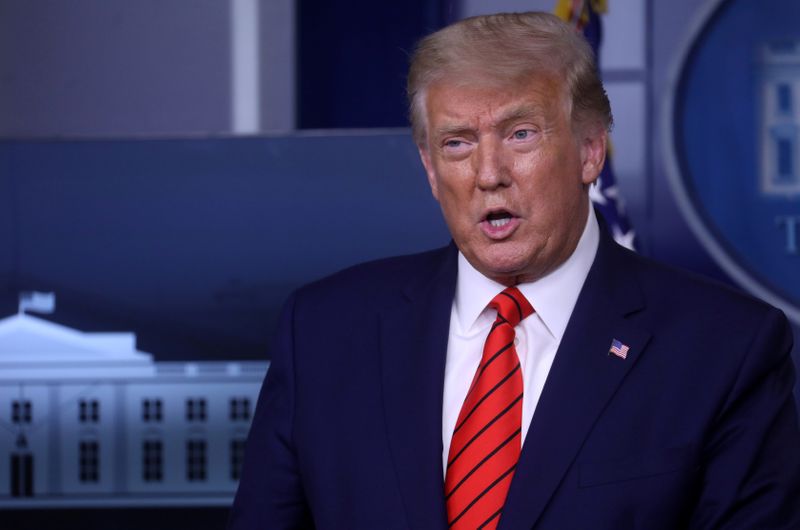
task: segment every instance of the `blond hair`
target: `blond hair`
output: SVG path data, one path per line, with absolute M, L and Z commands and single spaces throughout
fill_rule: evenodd
M 555 16 L 547 13 L 528 12 L 496 14 L 467 18 L 440 30 L 424 38 L 419 42 L 411 60 L 407 84 L 412 131 L 415 141 L 421 145 L 425 143 L 425 90 L 434 82 L 446 78 L 468 83 L 473 79 L 483 83 L 500 81 L 504 84 L 520 83 L 534 75 L 556 75 L 562 78 L 569 95 L 567 102 L 573 125 L 594 122 L 608 129 L 613 121 L 609 102 L 596 68 L 594 54 L 585 39 L 573 28 Z

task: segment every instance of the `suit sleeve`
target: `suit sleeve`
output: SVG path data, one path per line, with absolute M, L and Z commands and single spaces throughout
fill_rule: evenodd
M 228 523 L 228 530 L 246 530 L 267 529 L 272 530 L 314 528 L 304 494 L 298 467 L 297 456 L 293 447 L 292 431 L 294 407 L 294 315 L 295 295 L 291 296 L 287 302 L 280 317 L 278 331 L 274 344 L 271 363 L 260 393 L 253 421 L 248 438 L 241 478 Z
M 700 493 L 689 527 L 695 529 L 800 529 L 800 437 L 793 389 L 795 377 L 791 355 L 792 343 L 791 328 L 781 312 L 771 309 L 764 318 L 742 361 L 735 380 L 703 448 Z

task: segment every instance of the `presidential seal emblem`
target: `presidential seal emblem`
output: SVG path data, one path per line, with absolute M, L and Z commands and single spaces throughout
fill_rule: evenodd
M 710 2 L 702 13 L 673 73 L 672 93 L 665 106 L 665 148 L 671 185 L 680 206 L 692 229 L 716 261 L 733 279 L 750 292 L 783 309 L 796 326 L 800 324 L 800 3 L 795 0 L 724 0 Z

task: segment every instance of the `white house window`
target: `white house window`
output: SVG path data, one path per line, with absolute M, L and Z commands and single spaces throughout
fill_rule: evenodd
M 99 420 L 99 401 L 95 399 L 85 400 L 87 399 L 81 399 L 79 403 L 79 421 L 82 423 L 97 423 Z
M 12 423 L 17 424 L 30 424 L 32 421 L 32 403 L 28 400 L 13 400 L 11 407 L 11 415 Z
M 206 480 L 207 460 L 206 441 L 199 439 L 192 439 L 187 441 L 186 448 L 186 466 L 187 480 L 191 482 Z
M 782 180 L 787 180 L 791 178 L 794 173 L 794 159 L 793 155 L 794 149 L 794 145 L 793 138 L 789 137 L 790 138 L 779 138 L 776 140 L 777 152 L 777 156 L 778 178 Z
M 162 399 L 144 399 L 142 402 L 142 420 L 145 422 L 160 422 L 163 420 L 162 409 Z
M 33 467 L 34 463 L 32 454 L 27 452 L 21 453 L 12 453 L 10 461 L 11 497 L 29 497 L 33 496 Z
M 88 483 L 95 483 L 99 481 L 99 443 L 96 441 L 81 441 L 79 447 L 79 478 L 81 482 Z
M 792 88 L 790 84 L 785 83 L 776 84 L 776 92 L 777 109 L 779 114 L 791 114 L 793 109 L 792 92 Z
M 206 400 L 203 398 L 190 398 L 186 400 L 186 420 L 190 422 L 198 421 L 203 422 L 207 420 L 206 409 Z
M 245 442 L 245 438 L 237 438 L 230 441 L 230 475 L 231 479 L 237 481 L 240 479 L 242 466 L 244 457 Z
M 229 417 L 231 421 L 249 421 L 251 413 L 250 412 L 250 399 L 245 397 L 240 398 L 231 398 L 230 401 Z
M 163 443 L 159 440 L 144 440 L 142 450 L 142 464 L 143 480 L 146 482 L 159 482 L 163 480 Z

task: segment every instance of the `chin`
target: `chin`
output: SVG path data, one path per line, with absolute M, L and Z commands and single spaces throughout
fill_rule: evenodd
M 488 269 L 500 272 L 509 273 L 517 272 L 525 268 L 529 260 L 526 257 L 525 253 L 520 251 L 522 249 L 513 248 L 513 245 L 496 245 L 485 250 L 479 257 L 479 261 L 484 264 Z
M 516 277 L 523 273 L 524 265 L 516 260 L 512 260 L 485 260 L 481 261 L 481 267 L 479 270 L 485 275 L 493 279 L 502 278 Z
M 542 259 L 542 255 L 535 252 L 528 246 L 508 244 L 489 247 L 474 255 L 475 260 L 470 260 L 482 274 L 506 285 L 510 282 L 514 284 L 524 281 L 529 281 L 539 276 L 536 258 Z

